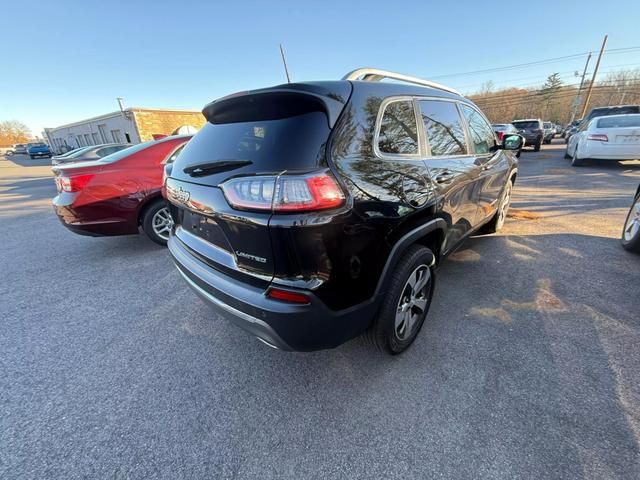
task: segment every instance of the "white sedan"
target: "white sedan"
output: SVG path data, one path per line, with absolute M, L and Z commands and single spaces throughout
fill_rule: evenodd
M 581 126 L 575 134 L 569 139 L 565 156 L 572 159 L 572 166 L 578 166 L 583 165 L 586 159 L 623 160 L 629 160 L 640 159 L 640 114 L 625 114 L 600 117 L 595 117 L 586 124 Z

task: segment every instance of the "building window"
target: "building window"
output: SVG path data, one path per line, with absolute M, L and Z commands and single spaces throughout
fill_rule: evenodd
M 100 125 L 98 125 L 98 129 L 101 137 L 102 143 L 108 143 L 107 136 L 106 125 L 104 124 Z
M 98 133 L 94 132 L 92 134 L 93 143 L 94 145 L 98 145 L 101 143 L 100 140 Z
M 92 145 L 91 138 L 89 134 L 84 134 L 84 138 L 87 146 Z
M 122 139 L 120 131 L 120 130 L 115 129 L 117 130 L 111 130 L 111 135 L 114 143 L 122 143 Z

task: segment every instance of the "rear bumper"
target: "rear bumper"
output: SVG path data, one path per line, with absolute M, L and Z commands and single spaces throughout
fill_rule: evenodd
M 77 234 L 88 236 L 113 236 L 133 234 L 139 233 L 139 228 L 137 224 L 129 221 L 117 218 L 96 218 L 90 215 L 90 210 L 86 207 L 79 209 L 74 208 L 72 201 L 66 201 L 64 197 L 74 195 L 62 193 L 55 197 L 52 202 L 54 211 L 61 223 L 68 229 Z
M 584 152 L 580 152 L 580 156 L 586 158 L 609 160 L 631 160 L 640 159 L 640 145 L 626 145 L 610 144 L 592 141 L 587 141 L 584 147 Z
M 286 303 L 266 297 L 264 288 L 254 286 L 240 281 L 212 268 L 195 257 L 177 237 L 171 236 L 168 243 L 169 250 L 179 271 L 193 290 L 207 303 L 227 320 L 271 346 L 279 349 L 293 351 L 309 351 L 333 348 L 362 333 L 369 325 L 377 309 L 377 302 L 372 300 L 338 312 L 330 310 L 310 292 L 304 291 L 310 298 L 310 303 L 306 305 Z

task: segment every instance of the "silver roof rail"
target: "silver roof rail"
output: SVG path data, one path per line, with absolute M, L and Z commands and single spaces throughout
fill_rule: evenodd
M 457 95 L 464 96 L 456 90 L 438 83 L 423 79 L 394 72 L 373 68 L 365 67 L 356 69 L 346 74 L 342 79 L 353 81 L 357 80 L 368 81 L 380 81 L 386 78 L 438 89 L 443 90 Z

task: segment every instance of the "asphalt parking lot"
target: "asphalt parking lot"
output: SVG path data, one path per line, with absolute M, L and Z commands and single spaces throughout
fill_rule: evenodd
M 597 164 L 574 169 L 562 156 L 564 145 L 554 144 L 539 152 L 523 151 L 510 219 L 499 235 L 473 238 L 440 269 L 431 314 L 415 344 L 400 357 L 384 356 L 357 339 L 332 351 L 303 354 L 276 351 L 251 338 L 210 311 L 185 285 L 164 250 L 143 237 L 91 238 L 74 235 L 58 224 L 49 204 L 56 191 L 45 160 L 0 159 L 0 269 L 0 478 L 505 478 L 640 478 L 640 257 L 622 250 L 618 239 L 633 192 L 640 182 L 640 162 Z

